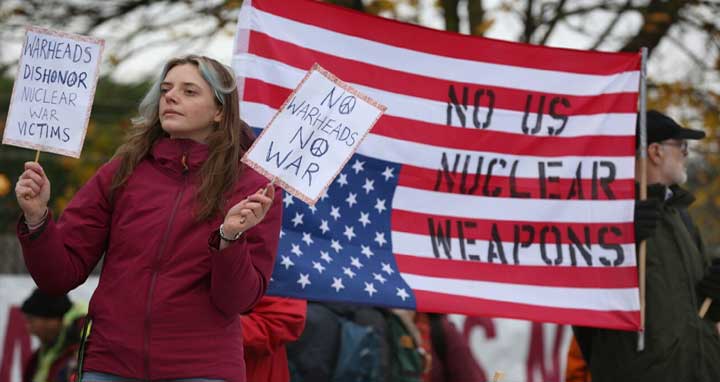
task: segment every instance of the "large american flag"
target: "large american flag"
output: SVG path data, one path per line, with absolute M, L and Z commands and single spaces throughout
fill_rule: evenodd
M 548 48 L 452 34 L 375 17 L 315 1 L 245 0 L 238 24 L 233 64 L 238 77 L 242 118 L 255 128 L 264 128 L 307 71 L 316 62 L 389 108 L 314 208 L 286 194 L 280 247 L 269 293 L 318 300 L 341 301 L 435 312 L 504 317 L 631 330 L 639 328 L 639 300 L 633 226 L 634 186 L 634 151 L 640 55 Z

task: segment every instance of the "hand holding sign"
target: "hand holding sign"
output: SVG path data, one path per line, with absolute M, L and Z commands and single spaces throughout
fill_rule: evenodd
M 41 220 L 46 212 L 51 190 L 50 182 L 45 174 L 43 169 L 38 163 L 32 162 L 25 162 L 25 171 L 21 174 L 15 188 L 17 200 L 24 214 L 27 223 L 33 225 Z
M 223 232 L 229 237 L 235 237 L 238 233 L 243 232 L 253 227 L 261 221 L 271 206 L 274 198 L 275 191 L 273 186 L 270 184 L 266 187 L 261 189 L 235 205 L 229 210 L 225 217 L 223 225 Z
M 277 179 L 277 183 L 293 195 L 313 206 L 355 151 L 367 133 L 383 113 L 386 108 L 351 87 L 327 71 L 315 64 L 282 106 L 242 160 L 247 164 L 270 179 Z

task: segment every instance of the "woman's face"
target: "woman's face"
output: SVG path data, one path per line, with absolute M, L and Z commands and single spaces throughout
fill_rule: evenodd
M 160 86 L 161 92 L 159 107 L 159 118 L 162 128 L 173 138 L 188 138 L 203 143 L 213 129 L 213 125 L 221 121 L 222 115 L 222 110 L 216 103 L 214 93 L 210 86 L 202 77 L 198 68 L 192 64 L 182 64 L 173 67 L 166 75 Z

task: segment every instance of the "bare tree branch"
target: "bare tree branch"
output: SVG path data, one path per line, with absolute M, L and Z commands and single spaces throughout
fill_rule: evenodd
M 453 32 L 459 32 L 459 21 L 458 8 L 459 0 L 442 0 L 442 4 L 444 13 L 445 25 L 445 30 Z
M 625 5 L 615 4 L 611 4 L 604 1 L 590 6 L 579 7 L 565 11 L 561 14 L 562 17 L 566 17 L 580 15 L 586 15 L 592 12 L 597 11 L 605 11 L 613 13 L 617 13 L 623 9 L 625 9 Z M 630 6 L 625 10 L 643 11 L 646 7 L 638 6 Z
M 531 38 L 537 26 L 533 14 L 532 9 L 533 11 L 534 0 L 527 0 L 524 17 L 524 27 L 521 39 L 522 42 L 529 43 L 531 42 Z
M 557 4 L 555 8 L 555 15 L 552 20 L 548 24 L 548 26 L 543 36 L 538 43 L 541 45 L 545 45 L 549 37 L 552 33 L 559 20 L 563 19 L 562 12 L 565 5 L 566 0 L 560 0 Z
M 683 0 L 652 0 L 643 13 L 644 19 L 644 23 L 639 32 L 628 41 L 621 49 L 621 51 L 630 52 L 637 52 L 643 47 L 648 47 L 648 55 L 650 55 L 662 38 L 666 36 L 669 30 L 678 20 L 680 10 L 687 6 L 688 2 Z
M 469 0 L 467 5 L 469 20 L 469 33 L 472 35 L 480 35 L 484 34 L 484 30 L 480 30 L 483 24 L 485 16 L 485 12 L 482 0 Z
M 697 56 L 697 54 L 688 48 L 684 42 L 680 41 L 670 34 L 669 34 L 664 37 L 669 41 L 673 43 L 677 48 L 690 58 L 699 69 L 704 70 L 708 70 L 710 69 L 706 63 L 704 58 Z
M 606 27 L 600 34 L 595 41 L 595 43 L 589 48 L 592 50 L 596 50 L 606 39 L 610 34 L 618 22 L 631 7 L 633 0 L 627 0 L 624 6 L 620 9 L 616 13 L 613 18 Z

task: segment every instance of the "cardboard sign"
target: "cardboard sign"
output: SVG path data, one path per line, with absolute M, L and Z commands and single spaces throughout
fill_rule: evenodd
M 15 81 L 2 143 L 22 147 L 50 152 L 78 158 L 81 152 L 88 124 L 99 72 L 100 59 L 105 41 L 94 38 L 34 27 L 28 27 L 19 62 L 18 72 Z
M 314 205 L 353 154 L 370 129 L 387 108 L 359 92 L 326 70 L 315 64 L 282 106 L 243 158 L 244 162 L 278 184 L 293 195 L 309 204 Z

